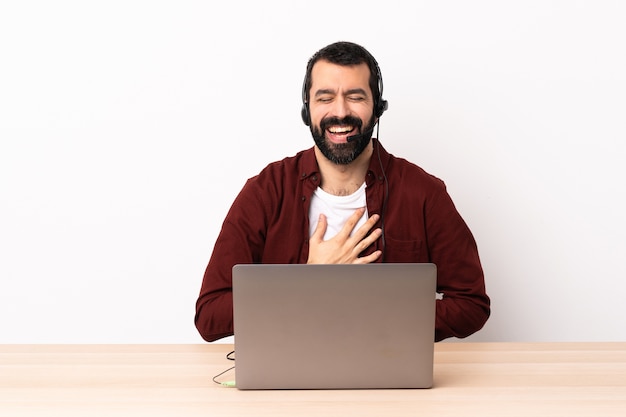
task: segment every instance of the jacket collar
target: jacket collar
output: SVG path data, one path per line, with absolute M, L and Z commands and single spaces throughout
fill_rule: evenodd
M 369 164 L 367 180 L 369 185 L 369 178 L 381 180 L 385 177 L 385 171 L 389 163 L 390 155 L 384 148 L 376 138 L 372 138 L 374 149 Z M 319 172 L 319 167 L 315 155 L 314 148 L 312 147 L 302 152 L 302 157 L 299 164 L 299 171 L 300 179 L 303 180 L 313 176 L 318 176 Z

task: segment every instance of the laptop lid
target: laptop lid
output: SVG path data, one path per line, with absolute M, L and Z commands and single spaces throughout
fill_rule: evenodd
M 360 265 L 311 265 L 297 264 L 285 265 L 257 264 L 237 265 L 233 267 L 233 292 L 236 363 L 235 374 L 237 389 L 326 389 L 427 388 L 432 387 L 434 340 L 436 280 L 436 266 L 432 264 L 381 264 Z

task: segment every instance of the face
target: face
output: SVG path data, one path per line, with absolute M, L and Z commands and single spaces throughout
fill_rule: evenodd
M 373 112 L 374 102 L 369 84 L 370 71 L 366 63 L 354 66 L 343 66 L 320 60 L 313 66 L 311 74 L 311 89 L 309 93 L 309 108 L 311 119 L 311 131 L 316 144 L 324 156 L 336 164 L 348 164 L 355 160 L 367 146 L 371 139 L 371 132 L 376 121 Z M 362 133 L 363 136 L 348 142 L 348 138 Z

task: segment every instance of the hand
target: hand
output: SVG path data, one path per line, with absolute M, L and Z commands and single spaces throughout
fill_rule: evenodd
M 321 214 L 316 228 L 310 239 L 309 246 L 309 255 L 307 263 L 312 264 L 334 264 L 347 263 L 362 264 L 374 262 L 381 256 L 382 251 L 378 250 L 367 256 L 359 257 L 360 252 L 361 253 L 381 236 L 382 232 L 380 228 L 374 230 L 368 235 L 367 235 L 371 228 L 375 225 L 379 218 L 377 214 L 372 215 L 351 237 L 350 235 L 356 225 L 365 212 L 365 208 L 357 209 L 336 236 L 326 241 L 322 240 L 327 228 L 327 220 L 325 215 Z

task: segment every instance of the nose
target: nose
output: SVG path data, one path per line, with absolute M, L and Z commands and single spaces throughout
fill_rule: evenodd
M 346 99 L 340 96 L 333 101 L 333 105 L 331 111 L 331 115 L 340 118 L 347 116 L 350 112 L 350 110 Z

